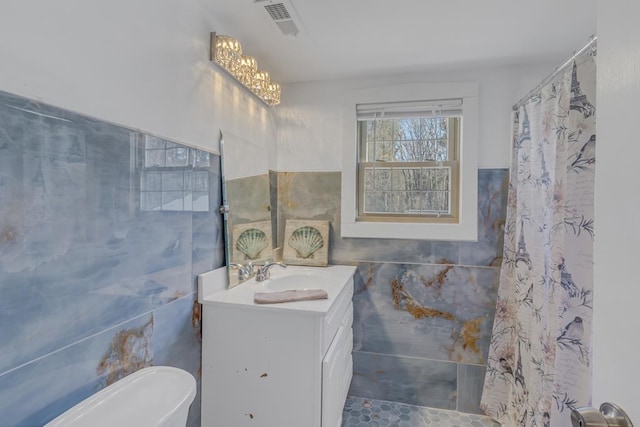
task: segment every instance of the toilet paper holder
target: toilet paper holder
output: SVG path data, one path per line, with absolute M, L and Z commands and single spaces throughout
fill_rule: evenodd
M 599 411 L 592 407 L 587 407 L 572 409 L 571 418 L 572 427 L 633 427 L 633 424 L 623 409 L 612 403 L 605 402 L 600 407 Z

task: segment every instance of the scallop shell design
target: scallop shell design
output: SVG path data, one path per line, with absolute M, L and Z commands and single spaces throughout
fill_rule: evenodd
M 304 259 L 313 258 L 313 254 L 318 250 L 324 246 L 324 240 L 319 230 L 314 227 L 308 226 L 303 226 L 293 231 L 288 241 L 289 246 L 295 250 L 297 254 L 297 256 Z
M 258 258 L 263 250 L 268 246 L 268 240 L 266 234 L 261 230 L 255 228 L 251 228 L 244 231 L 238 236 L 235 247 L 239 251 L 245 256 L 245 259 L 253 260 Z

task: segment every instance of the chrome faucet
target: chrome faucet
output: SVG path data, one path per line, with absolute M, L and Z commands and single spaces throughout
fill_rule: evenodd
M 232 262 L 228 267 L 238 269 L 238 281 L 244 281 L 250 279 L 254 274 L 254 266 L 252 262 L 250 262 L 245 266 L 238 263 Z
M 270 268 L 276 265 L 283 268 L 287 268 L 287 265 L 281 262 L 267 261 L 262 267 L 258 267 L 255 280 L 258 282 L 262 282 L 270 277 Z

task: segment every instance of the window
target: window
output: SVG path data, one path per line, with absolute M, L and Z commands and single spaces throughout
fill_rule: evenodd
M 473 241 L 477 239 L 477 83 L 460 83 L 456 84 L 412 84 L 361 90 L 348 95 L 344 107 L 344 121 L 342 203 L 341 233 L 343 237 L 363 237 Z
M 458 222 L 459 193 L 458 183 L 459 167 L 458 157 L 462 113 L 460 109 L 462 99 L 423 103 L 361 104 L 357 106 L 359 151 L 358 156 L 358 221 L 369 221 Z
M 140 180 L 140 190 L 141 194 L 140 209 L 144 211 L 185 211 L 204 212 L 209 211 L 209 204 L 210 156 L 207 152 L 188 147 L 149 135 L 143 135 L 144 146 L 143 163 Z

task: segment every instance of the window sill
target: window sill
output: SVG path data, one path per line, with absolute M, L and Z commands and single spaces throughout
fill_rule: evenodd
M 365 222 L 341 223 L 341 236 L 344 238 L 374 238 L 397 239 L 430 240 L 475 241 L 477 241 L 477 227 L 475 221 L 468 221 L 465 226 L 458 224 L 442 224 L 400 223 Z

